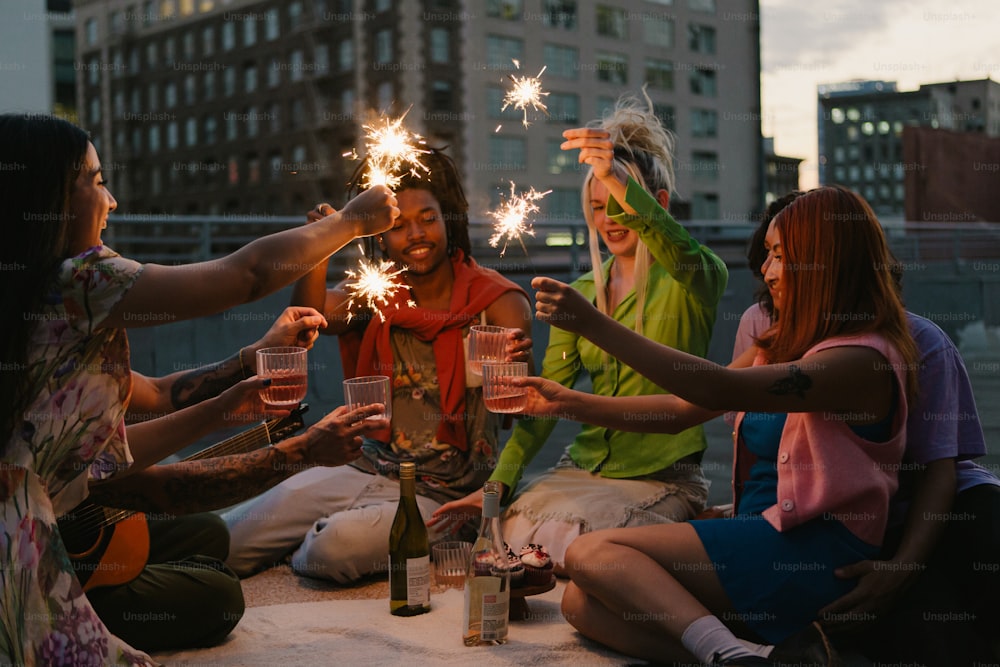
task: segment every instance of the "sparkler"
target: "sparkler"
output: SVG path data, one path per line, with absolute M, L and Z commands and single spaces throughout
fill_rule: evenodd
M 354 314 L 352 308 L 355 302 L 363 302 L 366 307 L 377 314 L 384 323 L 386 317 L 381 309 L 391 303 L 391 298 L 397 290 L 409 287 L 395 279 L 405 270 L 396 268 L 394 262 L 385 259 L 374 261 L 369 260 L 363 257 L 360 261 L 357 270 L 348 269 L 345 274 L 354 281 L 344 283 L 350 295 L 348 302 L 348 322 L 352 319 Z M 412 300 L 408 300 L 406 304 L 410 307 L 416 306 Z
M 552 191 L 538 192 L 532 187 L 525 194 L 517 195 L 514 182 L 510 181 L 511 190 L 509 198 L 501 204 L 499 210 L 488 212 L 495 221 L 493 234 L 489 240 L 491 247 L 497 247 L 501 239 L 505 239 L 500 255 L 504 255 L 509 241 L 517 239 L 528 254 L 522 238 L 522 234 L 535 235 L 526 218 L 531 214 L 536 213 L 540 210 L 536 202 Z
M 542 91 L 540 78 L 547 66 L 543 66 L 535 77 L 507 75 L 513 83 L 513 87 L 505 94 L 502 112 L 509 106 L 523 112 L 523 125 L 526 129 L 529 124 L 527 116 L 529 106 L 536 110 L 540 110 L 548 116 L 547 108 L 541 99 L 550 93 Z M 512 58 L 516 68 L 520 69 L 520 62 Z
M 430 152 L 420 147 L 424 142 L 421 137 L 406 130 L 402 125 L 406 113 L 395 120 L 383 117 L 376 121 L 362 126 L 366 132 L 365 143 L 369 165 L 362 186 L 366 189 L 380 184 L 395 190 L 402 180 L 401 174 L 407 171 L 417 177 L 430 171 L 421 161 L 421 155 Z M 350 151 L 343 156 L 358 159 L 356 151 Z

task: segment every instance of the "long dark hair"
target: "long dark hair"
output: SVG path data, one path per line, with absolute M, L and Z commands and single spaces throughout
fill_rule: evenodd
M 58 266 L 67 254 L 68 228 L 72 221 L 68 204 L 75 181 L 83 166 L 89 142 L 86 132 L 68 122 L 51 116 L 2 114 L 0 118 L 0 223 L 8 234 L 8 241 L 0 245 L 0 311 L 6 320 L 0 330 L 0 347 L 4 366 L 0 375 L 0 451 L 6 451 L 15 424 L 31 398 L 26 392 L 28 348 L 30 337 L 38 318 L 31 315 L 38 312 Z
M 764 242 L 770 223 L 774 217 L 792 202 L 805 193 L 796 189 L 770 203 L 767 207 L 756 230 L 750 236 L 746 249 L 746 255 L 750 271 L 759 283 L 754 295 L 755 299 L 767 315 L 773 320 L 776 316 L 772 296 L 763 279 L 761 268 L 767 257 L 767 252 L 764 247 Z
M 437 199 L 445 222 L 449 257 L 453 257 L 458 249 L 463 250 L 467 262 L 471 256 L 471 244 L 469 234 L 468 203 L 462 187 L 458 170 L 452 159 L 442 152 L 448 147 L 429 148 L 427 153 L 421 156 L 421 161 L 428 171 L 408 172 L 401 176 L 400 184 L 394 188 L 398 192 L 408 189 L 421 189 L 429 192 Z M 366 158 L 357 168 L 351 178 L 347 190 L 348 197 L 353 197 L 361 191 L 370 165 Z M 377 246 L 372 242 L 368 245 L 369 255 L 373 255 Z

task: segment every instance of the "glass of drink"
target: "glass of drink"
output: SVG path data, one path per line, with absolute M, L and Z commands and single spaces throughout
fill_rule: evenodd
M 392 415 L 392 408 L 390 378 L 386 376 L 363 376 L 344 380 L 343 384 L 346 408 L 352 410 L 376 403 L 384 404 L 385 408 L 383 413 L 369 417 L 368 419 L 384 418 L 390 420 Z
M 271 379 L 271 384 L 260 391 L 260 396 L 267 407 L 278 409 L 290 409 L 296 407 L 307 395 L 307 349 L 298 347 L 274 347 L 257 350 L 257 373 L 259 377 Z
M 461 541 L 447 541 L 434 544 L 431 548 L 435 574 L 435 580 L 437 584 L 460 589 L 464 587 L 472 547 L 472 543 Z
M 468 344 L 468 364 L 470 372 L 481 376 L 483 362 L 503 362 L 506 358 L 507 335 L 508 329 L 504 327 L 491 325 L 475 325 L 470 328 Z
M 482 366 L 484 404 L 489 411 L 499 413 L 513 413 L 522 412 L 526 406 L 527 396 L 527 388 L 512 385 L 511 379 L 515 377 L 525 377 L 527 373 L 527 362 L 484 362 Z

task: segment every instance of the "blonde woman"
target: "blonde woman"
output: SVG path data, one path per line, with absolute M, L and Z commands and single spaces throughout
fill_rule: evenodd
M 652 112 L 652 102 L 627 96 L 619 101 L 611 114 L 593 127 L 566 130 L 562 150 L 579 150 L 579 161 L 589 166 L 582 188 L 583 212 L 589 228 L 594 270 L 572 284 L 606 315 L 653 340 L 699 356 L 706 355 L 718 305 L 729 277 L 724 262 L 694 238 L 666 212 L 673 187 L 673 140 Z M 701 426 L 673 435 L 633 433 L 583 424 L 558 464 L 514 495 L 524 469 L 545 443 L 558 421 L 554 419 L 521 420 L 506 444 L 491 479 L 502 481 L 512 502 L 504 515 L 504 536 L 513 548 L 530 543 L 545 545 L 559 572 L 567 546 L 578 535 L 597 529 L 689 520 L 704 507 L 708 488 L 699 464 L 706 442 Z M 576 334 L 552 328 L 541 375 L 570 388 L 586 370 L 595 394 L 611 396 L 663 393 L 661 388 Z M 480 508 L 480 492 L 442 506 L 435 515 Z M 611 255 L 602 262 L 598 237 Z

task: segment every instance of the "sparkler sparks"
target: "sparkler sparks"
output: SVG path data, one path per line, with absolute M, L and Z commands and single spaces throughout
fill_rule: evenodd
M 420 147 L 424 142 L 421 137 L 406 130 L 402 125 L 406 113 L 395 120 L 383 117 L 362 127 L 366 131 L 365 142 L 369 167 L 362 185 L 366 189 L 378 185 L 384 185 L 392 189 L 397 188 L 402 180 L 402 174 L 408 172 L 418 177 L 430 171 L 421 161 L 421 155 L 430 152 Z M 344 157 L 359 158 L 354 150 L 344 154 Z
M 550 93 L 542 91 L 540 78 L 547 66 L 543 66 L 535 77 L 508 75 L 513 83 L 512 89 L 506 92 L 501 112 L 510 106 L 523 112 L 523 119 L 522 123 L 525 128 L 529 125 L 527 114 L 529 105 L 536 110 L 540 110 L 548 116 L 547 108 L 541 99 Z M 519 70 L 520 64 L 516 59 L 512 59 L 515 65 Z
M 527 220 L 528 216 L 540 210 L 536 202 L 552 191 L 538 192 L 532 187 L 525 194 L 517 195 L 515 183 L 510 181 L 511 190 L 510 196 L 497 211 L 492 211 L 488 213 L 496 221 L 493 234 L 489 240 L 491 247 L 497 247 L 501 239 L 505 240 L 500 254 L 502 258 L 510 241 L 516 239 L 524 246 L 522 235 L 527 234 L 533 236 L 534 232 Z
M 383 260 L 372 261 L 362 258 L 359 263 L 357 270 L 348 269 L 345 274 L 354 281 L 344 284 L 351 296 L 348 301 L 348 322 L 352 319 L 354 315 L 352 308 L 355 302 L 361 302 L 370 310 L 377 314 L 384 323 L 385 319 L 383 308 L 389 305 L 396 290 L 409 288 L 405 284 L 395 279 L 404 271 L 397 268 L 391 260 Z M 412 300 L 408 300 L 406 304 L 410 307 L 416 306 Z

